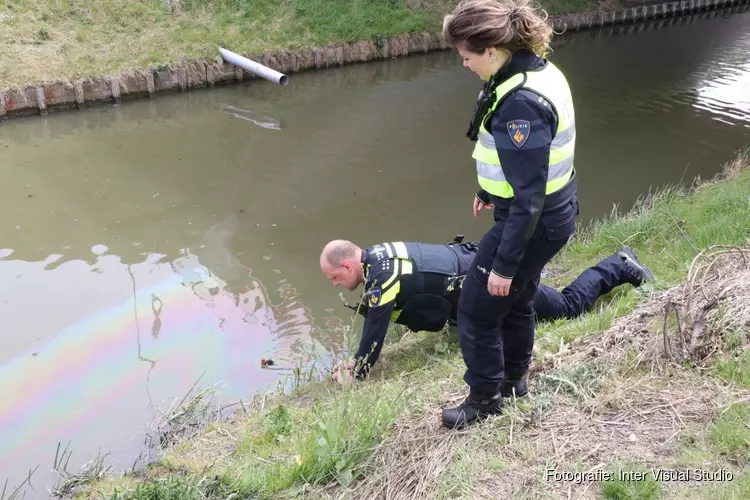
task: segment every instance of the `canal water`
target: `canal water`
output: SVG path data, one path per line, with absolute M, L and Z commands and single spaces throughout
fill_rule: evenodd
M 294 365 L 331 357 L 345 346 L 340 330 L 350 317 L 338 294 L 318 271 L 318 253 L 330 238 L 348 238 L 364 246 L 387 240 L 449 241 L 456 232 L 479 239 L 488 221 L 471 217 L 472 196 L 477 186 L 465 131 L 481 81 L 463 68 L 455 52 L 444 52 L 294 75 L 286 88 L 258 80 L 241 85 L 0 123 L 0 432 L 0 484 L 18 485 L 38 465 L 26 498 L 43 498 L 58 476 L 51 471 L 58 443 L 71 449 L 70 472 L 102 450 L 115 471 L 130 467 L 142 450 L 147 427 L 174 400 L 197 388 L 221 384 L 221 403 L 245 399 L 291 375 Z M 578 135 L 576 162 L 580 180 L 581 225 L 618 207 L 626 211 L 638 197 L 665 185 L 711 176 L 750 140 L 750 13 L 737 11 L 686 17 L 673 25 L 601 30 L 559 37 L 552 58 L 568 75 L 576 103 Z M 274 370 L 260 368 L 262 357 L 275 359 Z

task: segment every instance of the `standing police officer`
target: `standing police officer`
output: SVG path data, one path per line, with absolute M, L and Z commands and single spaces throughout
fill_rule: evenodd
M 518 384 L 530 365 L 535 329 L 533 302 L 542 269 L 566 243 L 574 231 L 578 210 L 576 179 L 573 163 L 576 132 L 572 97 L 566 78 L 558 68 L 544 57 L 548 49 L 552 31 L 527 0 L 469 0 L 460 3 L 444 20 L 443 35 L 446 41 L 457 49 L 465 65 L 486 82 L 480 95 L 467 136 L 477 141 L 474 152 L 480 190 L 474 200 L 474 216 L 483 209 L 494 209 L 494 224 L 481 240 L 477 254 L 464 282 L 458 309 L 459 342 L 467 369 L 463 378 L 470 388 L 469 396 L 457 407 L 443 410 L 443 424 L 453 429 L 473 424 L 477 419 L 501 412 L 503 387 Z

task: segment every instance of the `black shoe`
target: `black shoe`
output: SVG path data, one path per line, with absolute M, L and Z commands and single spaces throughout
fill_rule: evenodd
M 615 254 L 622 259 L 624 265 L 623 276 L 623 281 L 631 284 L 636 287 L 640 286 L 644 282 L 653 280 L 653 275 L 649 268 L 639 262 L 635 253 L 631 247 L 624 247 Z
M 496 415 L 502 413 L 502 406 L 503 402 L 502 397 L 499 393 L 489 397 L 484 394 L 479 394 L 472 390 L 467 398 L 457 408 L 443 409 L 442 418 L 443 425 L 451 429 L 461 429 L 470 426 L 478 420 L 483 419 L 491 415 Z
M 522 397 L 528 394 L 527 382 L 525 373 L 514 373 L 506 373 L 506 376 L 499 390 L 503 398 Z

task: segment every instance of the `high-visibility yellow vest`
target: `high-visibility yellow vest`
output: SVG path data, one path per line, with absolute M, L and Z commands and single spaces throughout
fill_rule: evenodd
M 493 111 L 504 96 L 517 88 L 524 88 L 532 90 L 548 101 L 557 112 L 558 120 L 557 130 L 551 145 L 546 193 L 550 194 L 564 187 L 572 175 L 576 132 L 574 111 L 571 93 L 566 78 L 556 66 L 548 61 L 544 69 L 519 73 L 511 77 L 496 88 L 494 102 L 482 121 L 472 156 L 476 161 L 478 179 L 480 186 L 490 194 L 504 198 L 510 198 L 514 196 L 512 187 L 505 177 L 492 134 L 484 126 L 485 118 Z M 516 125 L 513 135 L 514 142 L 522 144 L 529 136 L 531 124 L 527 122 Z
M 446 298 L 454 289 L 458 281 L 459 265 L 456 253 L 448 245 L 411 242 L 388 242 L 368 247 L 363 265 L 365 275 L 367 292 L 363 306 L 367 309 L 395 302 L 390 321 L 406 325 L 413 330 L 438 331 L 444 326 L 451 313 L 451 305 Z M 390 273 L 387 278 L 380 274 L 381 283 L 371 283 L 371 266 L 375 261 Z

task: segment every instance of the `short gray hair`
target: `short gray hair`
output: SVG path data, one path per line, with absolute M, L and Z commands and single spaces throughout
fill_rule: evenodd
M 339 267 L 344 259 L 355 257 L 360 248 L 353 243 L 347 240 L 333 240 L 327 244 L 323 251 L 324 258 L 328 264 L 335 267 Z

